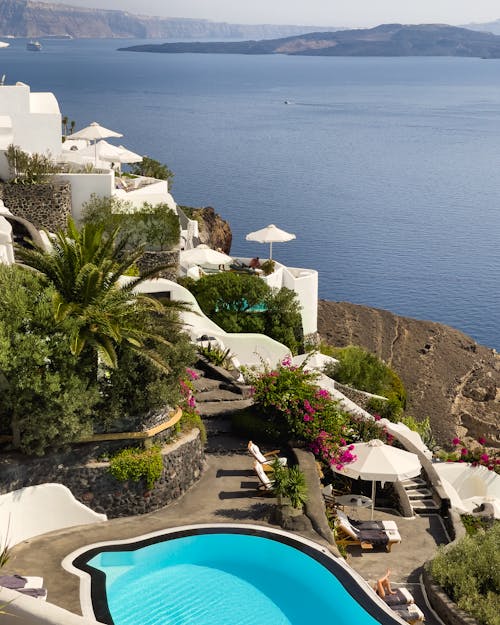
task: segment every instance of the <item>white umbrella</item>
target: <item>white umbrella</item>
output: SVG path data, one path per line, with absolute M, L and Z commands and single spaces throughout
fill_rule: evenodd
M 208 264 L 211 265 L 219 265 L 231 263 L 233 259 L 224 253 L 211 249 L 206 245 L 202 244 L 194 248 L 187 250 L 180 251 L 180 264 L 185 265 L 193 264 L 200 265 Z
M 273 242 L 286 242 L 296 238 L 295 234 L 292 234 L 278 228 L 273 224 L 271 224 L 264 228 L 246 235 L 246 240 L 270 244 L 270 259 L 272 259 L 272 246 Z
M 121 150 L 119 162 L 124 163 L 134 163 L 143 161 L 143 156 L 137 154 L 121 145 L 120 144 L 119 149 Z
M 68 136 L 69 139 L 84 139 L 90 141 L 94 141 L 94 152 L 95 162 L 97 162 L 97 148 L 96 144 L 97 140 L 113 137 L 122 137 L 122 134 L 106 128 L 96 122 L 92 122 L 90 125 Z
M 340 470 L 332 466 L 334 471 L 355 479 L 372 480 L 372 502 L 371 516 L 373 520 L 376 486 L 376 481 L 391 482 L 407 479 L 419 475 L 421 470 L 421 465 L 417 455 L 383 443 L 378 438 L 368 442 L 354 444 L 351 453 L 357 457 L 355 461 L 345 464 Z M 349 448 L 344 446 L 343 451 Z

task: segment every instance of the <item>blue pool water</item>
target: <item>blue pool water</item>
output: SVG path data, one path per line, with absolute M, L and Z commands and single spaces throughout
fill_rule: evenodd
M 395 623 L 394 619 L 363 591 L 344 566 L 317 550 L 298 542 L 299 549 L 292 545 L 293 540 L 255 530 L 244 533 L 213 529 L 210 533 L 181 532 L 125 545 L 112 545 L 104 550 L 91 550 L 84 563 L 75 561 L 76 566 L 90 573 L 92 580 L 92 597 L 95 616 L 99 621 L 121 625 L 254 625 L 310 625 L 313 621 L 341 625 L 374 625 L 378 623 Z

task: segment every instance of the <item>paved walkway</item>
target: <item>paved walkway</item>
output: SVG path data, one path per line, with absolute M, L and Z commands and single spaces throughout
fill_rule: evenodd
M 207 455 L 207 468 L 199 482 L 177 501 L 158 511 L 143 516 L 115 519 L 102 523 L 55 532 L 23 542 L 15 547 L 8 568 L 20 574 L 43 576 L 48 593 L 48 600 L 57 605 L 80 614 L 79 579 L 65 571 L 60 564 L 63 558 L 78 548 L 102 541 L 131 538 L 166 528 L 195 523 L 255 523 L 270 525 L 269 518 L 275 498 L 257 492 L 258 483 L 252 469 L 252 460 L 246 453 L 229 455 Z M 403 543 L 394 546 L 391 553 L 380 550 L 363 552 L 358 548 L 349 548 L 348 563 L 367 580 L 374 581 L 390 568 L 392 572 L 391 579 L 397 584 L 406 585 L 415 593 L 417 602 L 424 611 L 429 625 L 439 623 L 427 609 L 419 592 L 418 582 L 423 563 L 434 555 L 437 545 L 448 541 L 438 516 L 404 519 L 389 512 L 376 510 L 376 518 L 397 520 Z M 306 536 L 324 545 L 326 543 L 316 534 Z M 367 517 L 368 511 L 360 509 L 361 518 Z

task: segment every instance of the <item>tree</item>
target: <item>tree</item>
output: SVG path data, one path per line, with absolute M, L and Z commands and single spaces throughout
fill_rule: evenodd
M 55 294 L 54 287 L 46 285 L 39 275 L 16 266 L 8 267 L 0 264 L 0 381 L 1 396 L 0 409 L 0 430 L 13 434 L 13 446 L 24 453 L 42 455 L 48 447 L 61 447 L 81 436 L 92 431 L 92 410 L 99 398 L 96 380 L 84 363 L 69 351 L 69 337 L 75 330 L 78 320 L 69 318 L 55 324 L 52 312 L 52 302 Z
M 136 209 L 129 203 L 114 197 L 102 197 L 94 195 L 83 207 L 83 223 L 101 224 L 108 235 L 119 227 L 119 238 L 126 238 L 128 247 L 133 248 L 143 245 L 146 250 L 161 250 L 170 249 L 178 245 L 180 237 L 180 225 L 177 213 L 166 203 L 153 205 L 145 201 L 141 207 Z
M 165 165 L 154 159 L 144 156 L 142 162 L 131 165 L 131 174 L 154 178 L 162 180 L 167 180 L 168 182 L 169 189 L 172 188 L 173 184 L 174 173 Z
M 116 346 L 124 344 L 154 361 L 160 367 L 169 368 L 154 349 L 154 345 L 169 341 L 155 331 L 154 315 L 162 315 L 166 309 L 159 301 L 149 296 L 134 293 L 133 289 L 145 279 L 161 271 L 161 267 L 144 273 L 140 278 L 133 278 L 126 282 L 121 279 L 140 257 L 143 250 L 126 251 L 126 239 L 117 243 L 118 229 L 105 236 L 103 225 L 87 223 L 79 232 L 73 221 L 69 219 L 67 231 L 55 234 L 50 252 L 37 245 L 34 249 L 16 248 L 16 255 L 24 264 L 42 273 L 55 290 L 53 301 L 53 313 L 56 323 L 74 317 L 79 323 L 73 328 L 70 340 L 71 353 L 77 356 L 87 347 L 95 351 L 107 367 L 115 368 L 117 364 Z
M 294 292 L 288 289 L 272 289 L 258 276 L 228 272 L 222 272 L 217 274 L 202 277 L 199 281 L 184 280 L 183 284 L 194 294 L 203 312 L 227 332 L 252 332 L 263 333 L 288 346 L 292 352 L 296 352 L 302 340 L 302 329 L 299 303 Z

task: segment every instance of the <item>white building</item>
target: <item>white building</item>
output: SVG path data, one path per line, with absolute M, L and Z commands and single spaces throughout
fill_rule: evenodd
M 61 153 L 62 140 L 61 131 L 61 114 L 56 97 L 51 93 L 32 93 L 28 85 L 19 82 L 14 85 L 0 85 L 0 178 L 6 180 L 9 176 L 9 168 L 4 153 L 10 144 L 14 144 L 27 153 L 39 153 L 58 158 Z

